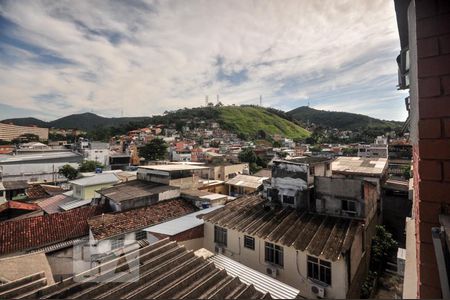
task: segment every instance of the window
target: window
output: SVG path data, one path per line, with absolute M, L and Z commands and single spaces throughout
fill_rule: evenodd
M 244 238 L 244 247 L 252 250 L 255 250 L 255 239 L 253 237 L 245 235 Z
M 283 203 L 290 204 L 294 205 L 295 203 L 295 198 L 292 196 L 283 195 Z
M 307 259 L 308 277 L 314 280 L 315 280 L 319 281 L 328 285 L 331 285 L 331 263 L 327 261 L 321 260 L 317 258 L 308 255 Z
M 312 175 L 316 174 L 315 173 L 315 169 L 314 166 L 310 166 L 309 170 L 309 174 Z
M 326 169 L 327 171 L 330 170 L 330 163 L 327 163 L 326 165 Z
M 279 266 L 283 267 L 284 262 L 283 259 L 283 247 L 276 245 L 272 243 L 265 242 L 265 261 Z
M 0 198 L 1 196 L 2 198 L 4 193 L 2 189 L 0 192 Z
M 141 230 L 141 231 L 136 232 L 135 235 L 135 239 L 138 240 L 142 240 L 147 238 L 147 236 L 146 231 Z
M 342 208 L 343 212 L 344 211 L 356 212 L 356 202 L 351 200 L 341 200 Z
M 120 248 L 124 246 L 124 238 L 123 236 L 115 239 L 113 239 L 111 241 L 111 248 L 112 250 Z
M 214 229 L 214 242 L 222 245 L 227 246 L 227 229 L 217 226 L 215 226 Z

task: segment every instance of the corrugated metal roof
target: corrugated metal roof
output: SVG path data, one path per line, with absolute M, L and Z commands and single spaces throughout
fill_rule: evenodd
M 151 226 L 143 230 L 156 233 L 172 236 L 198 226 L 204 224 L 203 219 L 197 218 L 197 216 L 211 212 L 219 208 L 223 207 L 223 205 L 207 208 L 181 217 L 170 221 Z
M 86 205 L 90 204 L 92 200 L 90 199 L 86 200 L 76 200 L 70 201 L 66 203 L 58 205 L 62 210 L 67 211 L 76 208 Z
M 227 273 L 232 276 L 239 277 L 242 282 L 246 284 L 253 284 L 256 290 L 266 293 L 268 292 L 275 299 L 294 299 L 299 295 L 300 291 L 271 277 L 254 270 L 246 266 L 223 255 L 218 254 L 208 258 L 208 260 L 214 262 L 215 266 L 220 269 L 225 269 Z
M 70 183 L 82 186 L 89 186 L 103 184 L 114 183 L 118 183 L 119 181 L 118 177 L 115 174 L 111 173 L 106 173 L 102 174 L 96 174 L 96 175 L 70 181 Z

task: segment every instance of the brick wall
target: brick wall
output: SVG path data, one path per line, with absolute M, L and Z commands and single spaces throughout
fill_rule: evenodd
M 442 211 L 444 206 L 450 202 L 450 0 L 416 0 L 417 69 L 418 91 L 418 113 L 419 117 L 418 132 L 418 142 L 414 148 L 415 207 L 418 274 L 418 297 L 423 298 L 440 298 L 441 294 L 438 271 L 431 236 L 431 227 L 439 226 L 438 216 Z

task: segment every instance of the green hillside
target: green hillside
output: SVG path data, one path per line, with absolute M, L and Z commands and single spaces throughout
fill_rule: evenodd
M 253 137 L 258 135 L 259 131 L 263 131 L 267 134 L 271 135 L 276 134 L 280 134 L 283 136 L 291 138 L 305 138 L 309 136 L 309 132 L 303 128 L 296 124 L 275 114 L 264 108 L 251 106 L 226 106 L 218 108 L 220 115 L 220 123 L 223 124 L 223 127 L 235 132 L 243 134 L 247 136 Z
M 386 128 L 390 128 L 394 130 L 402 126 L 402 122 L 381 120 L 364 115 L 344 112 L 317 110 L 306 106 L 302 106 L 286 113 L 294 119 L 303 124 L 312 123 L 323 127 L 336 128 L 343 130 L 356 130 L 369 127 Z

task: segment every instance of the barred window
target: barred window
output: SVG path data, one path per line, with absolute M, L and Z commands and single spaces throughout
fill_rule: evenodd
M 244 247 L 252 250 L 255 250 L 255 239 L 253 237 L 245 235 L 244 238 Z
M 214 229 L 214 242 L 222 245 L 227 246 L 227 229 L 217 226 L 215 226 Z

